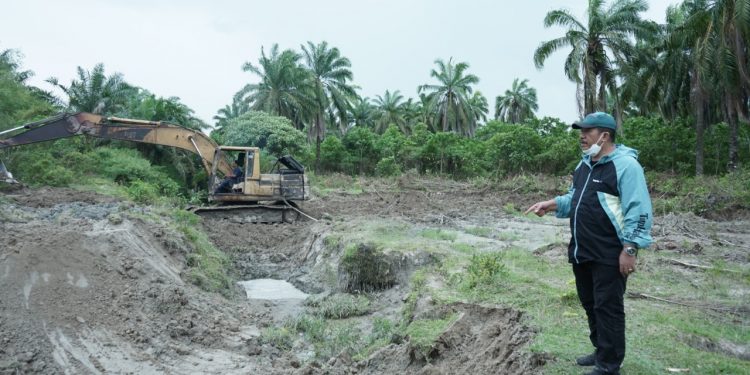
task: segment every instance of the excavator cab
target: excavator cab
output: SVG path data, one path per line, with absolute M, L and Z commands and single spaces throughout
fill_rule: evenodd
M 240 203 L 255 204 L 259 202 L 283 202 L 305 200 L 309 199 L 309 189 L 303 166 L 290 156 L 283 156 L 278 159 L 270 173 L 261 173 L 260 160 L 260 149 L 256 147 L 218 146 L 215 151 L 210 179 L 210 201 L 229 203 Z M 230 192 L 217 192 L 217 189 L 226 177 L 218 168 L 222 161 L 234 160 L 243 171 L 242 178 L 234 182 Z

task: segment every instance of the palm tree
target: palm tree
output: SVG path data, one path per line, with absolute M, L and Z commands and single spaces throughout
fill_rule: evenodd
M 402 103 L 402 111 L 404 120 L 406 124 L 405 128 L 411 130 L 418 123 L 426 123 L 427 119 L 426 112 L 421 101 L 416 101 L 412 98 L 410 98 L 406 100 L 406 102 Z
M 489 109 L 487 98 L 480 92 L 476 91 L 469 100 L 467 106 L 472 114 L 472 122 L 470 127 L 471 131 L 468 135 L 473 138 L 474 132 L 481 122 L 486 122 Z
M 374 101 L 378 109 L 378 115 L 376 116 L 375 131 L 382 134 L 391 124 L 396 125 L 407 135 L 406 122 L 403 111 L 403 97 L 398 90 L 392 93 L 386 89 L 384 96 L 377 95 Z
M 312 108 L 313 124 L 308 129 L 308 138 L 316 140 L 316 170 L 320 160 L 320 145 L 326 133 L 326 111 L 330 111 L 330 117 L 338 118 L 340 124 L 347 124 L 346 115 L 350 100 L 356 97 L 355 88 L 346 82 L 352 80 L 351 64 L 348 58 L 342 57 L 337 47 L 329 48 L 328 44 L 324 41 L 316 45 L 308 41 L 307 46 L 301 46 L 305 60 L 305 64 L 311 78 L 312 92 L 314 103 Z
M 508 123 L 520 123 L 529 118 L 535 118 L 534 112 L 538 109 L 536 90 L 528 85 L 528 78 L 521 81 L 517 78 L 513 82 L 511 89 L 505 91 L 505 95 L 497 96 L 495 107 L 495 118 Z
M 47 78 L 47 82 L 61 89 L 68 97 L 68 109 L 75 111 L 83 111 L 102 114 L 113 114 L 124 109 L 127 104 L 129 97 L 138 91 L 123 80 L 122 74 L 116 73 L 106 77 L 103 63 L 99 63 L 89 72 L 79 66 L 77 69 L 78 79 L 73 79 L 68 87 L 60 83 L 56 77 Z
M 243 70 L 253 73 L 260 78 L 260 82 L 256 84 L 248 84 L 239 93 L 249 104 L 251 109 L 289 118 L 297 129 L 303 130 L 305 122 L 311 117 L 310 109 L 314 107 L 314 100 L 311 88 L 310 75 L 299 63 L 301 56 L 292 50 L 279 51 L 278 45 L 274 43 L 268 57 L 262 47 L 258 67 L 247 61 L 243 66 Z
M 0 52 L 0 71 L 5 72 L 10 75 L 10 78 L 14 81 L 21 84 L 25 84 L 28 79 L 33 76 L 33 72 L 29 70 L 21 71 L 21 65 L 19 61 L 19 52 L 13 49 L 7 49 Z
M 429 102 L 429 107 L 432 112 L 438 114 L 442 131 L 453 131 L 460 134 L 468 135 L 473 134 L 473 114 L 468 106 L 469 97 L 472 93 L 471 85 L 479 83 L 479 78 L 472 74 L 466 74 L 469 65 L 464 62 L 453 64 L 450 58 L 446 64 L 442 59 L 438 59 L 434 62 L 439 68 L 431 70 L 431 76 L 439 81 L 437 85 L 426 84 L 418 87 L 418 92 L 426 92 Z
M 365 98 L 359 98 L 352 103 L 350 103 L 348 118 L 350 122 L 350 126 L 347 128 L 354 126 L 371 128 L 375 128 L 375 118 L 377 113 L 377 109 L 369 100 L 366 96 Z
M 546 59 L 554 52 L 567 46 L 572 48 L 565 61 L 564 71 L 567 77 L 578 85 L 583 85 L 583 113 L 590 113 L 597 110 L 606 111 L 607 91 L 616 96 L 614 102 L 617 107 L 617 83 L 614 71 L 618 65 L 624 65 L 633 51 L 632 39 L 647 39 L 659 29 L 655 23 L 642 20 L 639 14 L 649 9 L 646 0 L 615 0 L 605 9 L 605 0 L 589 0 L 586 23 L 582 22 L 564 9 L 549 11 L 544 20 L 545 27 L 556 25 L 568 28 L 564 36 L 541 43 L 534 53 L 534 61 L 537 68 L 542 68 Z
M 218 110 L 217 114 L 212 118 L 217 121 L 216 123 L 216 130 L 222 129 L 229 121 L 238 117 L 242 115 L 250 110 L 248 103 L 243 99 L 241 93 L 239 93 L 234 95 L 231 105 L 226 105 L 222 108 Z
M 731 172 L 739 167 L 739 138 L 738 131 L 740 119 L 750 123 L 750 116 L 748 108 L 748 96 L 750 96 L 750 46 L 747 41 L 750 37 L 750 2 L 743 0 L 716 0 L 710 2 L 706 10 L 709 18 L 709 27 L 703 30 L 705 40 L 709 43 L 708 48 L 711 58 L 711 68 L 714 73 L 718 73 L 716 77 L 718 81 L 716 94 L 724 98 L 723 109 L 724 117 L 729 126 L 729 163 L 728 168 Z M 699 18 L 703 10 L 697 13 Z
M 720 118 L 729 124 L 729 171 L 738 167 L 738 129 L 740 120 L 750 122 L 748 111 L 748 96 L 750 92 L 750 53 L 746 41 L 750 36 L 750 3 L 731 0 L 688 0 L 672 11 L 668 20 L 677 24 L 670 30 L 669 41 L 669 48 L 684 51 L 688 68 L 690 101 L 696 121 L 696 174 L 703 174 L 703 134 L 706 126 Z

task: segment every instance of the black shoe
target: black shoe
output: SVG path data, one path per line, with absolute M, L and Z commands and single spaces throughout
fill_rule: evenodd
M 598 367 L 596 367 L 590 372 L 588 372 L 583 375 L 604 375 L 609 374 L 618 375 L 620 374 L 619 371 L 615 372 L 607 372 L 604 370 Z
M 595 352 L 585 356 L 579 357 L 576 360 L 577 365 L 582 366 L 594 366 L 596 362 L 596 354 Z

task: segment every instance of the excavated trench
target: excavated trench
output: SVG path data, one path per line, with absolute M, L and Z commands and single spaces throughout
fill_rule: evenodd
M 0 232 L 0 283 L 0 374 L 31 373 L 260 373 L 277 374 L 328 373 L 532 373 L 540 371 L 546 357 L 530 354 L 526 349 L 534 333 L 523 324 L 522 313 L 515 310 L 461 303 L 439 306 L 429 303 L 429 296 L 417 295 L 413 316 L 454 316 L 430 350 L 418 349 L 399 336 L 362 359 L 335 352 L 314 355 L 311 344 L 293 336 L 289 348 L 262 338 L 264 334 L 285 327 L 288 322 L 311 311 L 305 297 L 322 299 L 335 294 L 366 295 L 371 304 L 366 313 L 348 319 L 364 336 L 373 330 L 373 319 L 400 321 L 411 290 L 410 280 L 415 271 L 433 264 L 436 257 L 428 251 L 382 254 L 362 243 L 353 247 L 357 257 L 348 257 L 345 245 L 327 239 L 336 222 L 395 218 L 424 225 L 460 219 L 461 201 L 441 208 L 421 193 L 396 197 L 402 203 L 396 206 L 379 195 L 342 196 L 310 202 L 305 209 L 315 217 L 334 217 L 320 222 L 304 221 L 283 225 L 239 225 L 223 219 L 203 219 L 202 228 L 215 246 L 230 256 L 234 278 L 241 281 L 230 298 L 202 291 L 186 281 L 187 256 L 195 249 L 167 221 L 148 207 L 139 207 L 103 196 L 66 189 L 23 190 L 3 196 Z

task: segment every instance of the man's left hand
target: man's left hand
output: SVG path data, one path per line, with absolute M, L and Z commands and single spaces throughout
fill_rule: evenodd
M 631 273 L 636 272 L 636 257 L 628 254 L 623 250 L 620 254 L 619 259 L 619 269 L 623 277 L 627 277 Z

